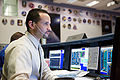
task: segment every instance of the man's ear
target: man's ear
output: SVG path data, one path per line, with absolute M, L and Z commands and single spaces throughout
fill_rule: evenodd
M 34 26 L 32 21 L 29 21 L 28 24 L 30 28 L 30 29 L 34 29 Z

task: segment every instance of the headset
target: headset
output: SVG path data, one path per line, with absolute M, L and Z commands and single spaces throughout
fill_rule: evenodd
M 41 33 L 42 35 L 43 33 L 43 38 L 48 38 L 46 36 L 47 32 L 53 32 L 50 30 L 48 30 L 45 32 L 42 31 L 41 28 L 40 29 L 36 23 L 37 30 L 38 29 Z

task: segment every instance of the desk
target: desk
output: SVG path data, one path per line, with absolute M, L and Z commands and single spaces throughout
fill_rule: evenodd
M 54 80 L 95 80 L 95 78 L 89 77 L 79 77 L 71 78 L 65 77 L 67 78 L 63 77 L 65 78 L 57 78 Z
M 79 71 L 67 71 L 67 70 L 54 70 L 54 71 L 52 71 L 53 72 L 53 74 L 56 74 L 56 76 L 58 76 L 59 78 L 66 78 L 66 79 L 58 79 L 58 80 L 69 80 L 67 78 L 74 78 L 75 80 L 94 80 L 95 79 L 95 77 L 91 77 L 91 76 L 89 77 L 89 76 L 85 76 L 88 72 L 87 71 L 80 71 L 80 73 L 78 73 Z M 76 76 L 76 75 L 78 75 Z M 83 77 L 84 76 L 84 77 Z
M 96 78 L 88 77 L 76 77 L 75 80 L 94 80 Z

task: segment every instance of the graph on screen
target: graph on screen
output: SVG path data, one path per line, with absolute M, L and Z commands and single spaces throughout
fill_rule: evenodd
M 77 49 L 72 49 L 71 52 L 71 61 L 70 70 L 82 70 L 87 71 L 88 67 L 88 50 L 90 49 L 86 48 L 79 48 Z

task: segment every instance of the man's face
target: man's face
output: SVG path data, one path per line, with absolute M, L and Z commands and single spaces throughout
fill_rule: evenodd
M 38 23 L 37 21 L 36 28 L 38 33 L 42 35 L 41 36 L 44 38 L 47 38 L 50 33 L 51 29 L 50 25 L 51 21 L 50 16 L 48 14 L 44 13 L 39 13 L 39 14 L 41 18 L 41 19 Z

